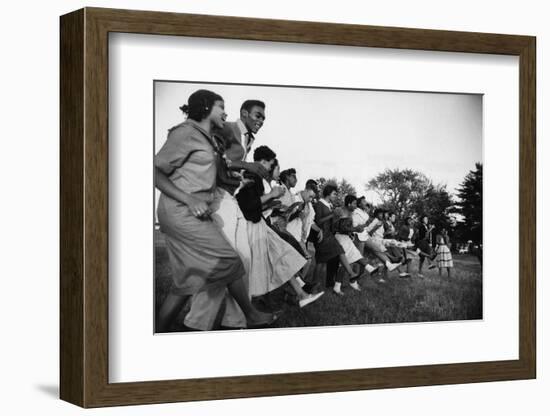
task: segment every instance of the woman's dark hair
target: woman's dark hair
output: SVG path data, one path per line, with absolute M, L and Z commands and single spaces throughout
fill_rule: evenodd
M 316 181 L 312 179 L 310 179 L 306 181 L 305 188 L 308 189 L 313 190 L 316 194 L 318 191 L 318 185 Z
M 388 216 L 391 217 L 392 215 L 396 215 L 397 214 L 393 211 L 386 211 L 388 212 Z
M 265 110 L 265 103 L 259 100 L 246 100 L 242 105 L 240 111 L 245 110 L 249 112 L 251 111 L 254 106 L 257 106 Z
M 200 122 L 209 115 L 215 102 L 218 101 L 223 101 L 223 98 L 218 94 L 208 90 L 200 89 L 191 94 L 188 100 L 188 104 L 179 107 L 182 112 L 188 115 L 188 118 Z
M 344 204 L 345 206 L 349 206 L 351 204 L 355 201 L 357 201 L 357 198 L 353 195 L 349 194 L 351 195 L 346 195 L 344 199 Z
M 362 200 L 366 201 L 366 197 L 365 196 L 361 196 L 357 198 L 357 204 L 359 205 L 361 201 Z
M 373 214 L 374 217 L 376 217 L 381 213 L 383 213 L 387 211 L 381 208 L 377 208 L 377 210 L 376 208 Z
M 275 159 L 276 157 L 276 153 L 267 146 L 263 145 L 256 148 L 253 155 L 253 160 L 256 162 L 263 160 L 269 161 Z
M 410 216 L 406 217 L 404 221 L 406 222 L 404 223 L 408 223 L 409 220 L 412 220 L 412 218 L 413 217 Z
M 322 193 L 323 197 L 325 197 L 331 194 L 332 192 L 337 191 L 337 187 L 336 186 L 331 184 L 327 184 L 323 189 Z
M 289 168 L 291 169 L 285 169 L 285 170 L 280 172 L 280 182 L 283 183 L 292 175 L 296 175 L 296 170 L 293 168 Z

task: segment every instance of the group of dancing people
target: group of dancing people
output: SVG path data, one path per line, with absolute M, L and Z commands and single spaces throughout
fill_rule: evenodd
M 453 261 L 443 236 L 434 253 L 429 242 L 432 230 L 424 216 L 420 228 L 414 229 L 410 217 L 397 232 L 395 225 L 395 214 L 379 209 L 369 216 L 369 206 L 364 197 L 346 195 L 342 209 L 334 210 L 338 188 L 328 183 L 321 190 L 314 179 L 308 180 L 303 190 L 292 192 L 297 183 L 296 169 L 281 170 L 276 153 L 264 144 L 251 149 L 266 119 L 265 103 L 259 100 L 247 100 L 241 106 L 239 119 L 228 123 L 223 98 L 214 92 L 202 89 L 194 92 L 180 109 L 187 116 L 184 122 L 169 129 L 166 142 L 155 156 L 155 185 L 161 192 L 157 210 L 160 229 L 164 236 L 172 273 L 172 287 L 156 314 L 156 332 L 167 332 L 185 304 L 190 303 L 183 323 L 188 329 L 211 330 L 216 324 L 228 328 L 250 328 L 270 326 L 279 314 L 258 309 L 254 301 L 282 287 L 291 292 L 299 307 L 304 307 L 318 300 L 325 293 L 315 279 L 325 275 L 325 287 L 338 296 L 344 296 L 342 285 L 346 273 L 353 290 L 360 291 L 359 278 L 367 274 L 379 276 L 378 281 L 383 282 L 389 271 L 398 270 L 400 277 L 410 277 L 411 255 L 419 255 L 419 277 L 424 261 L 431 263 L 436 255 L 446 259 L 449 276 Z M 378 260 L 372 265 L 364 255 L 367 250 Z

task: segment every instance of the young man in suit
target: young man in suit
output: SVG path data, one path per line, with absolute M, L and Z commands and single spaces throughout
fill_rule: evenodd
M 217 222 L 222 231 L 239 254 L 247 272 L 244 283 L 248 288 L 248 272 L 250 267 L 251 257 L 250 247 L 248 241 L 246 220 L 238 206 L 235 196 L 243 182 L 241 172 L 245 170 L 264 178 L 268 176 L 268 172 L 262 164 L 255 162 L 246 162 L 247 157 L 255 140 L 255 136 L 261 128 L 265 120 L 265 103 L 259 100 L 254 99 L 245 101 L 241 106 L 239 119 L 234 122 L 225 122 L 223 128 L 213 132 L 214 136 L 223 149 L 226 163 L 228 170 L 218 173 L 218 186 L 223 189 L 224 193 L 212 215 L 213 220 Z M 226 304 L 225 311 L 221 323 L 222 327 L 235 328 L 247 327 L 244 315 L 233 298 L 224 290 L 215 290 L 207 292 L 201 292 L 193 297 L 191 306 L 189 322 L 194 322 L 193 329 L 211 330 L 216 323 L 216 317 L 214 313 L 225 299 Z
M 255 136 L 264 124 L 265 120 L 265 103 L 259 100 L 246 100 L 241 106 L 239 119 L 234 122 L 226 122 L 222 130 L 215 132 L 215 136 L 221 140 L 225 148 L 224 154 L 230 165 L 230 169 L 238 170 L 243 169 L 248 170 L 253 173 L 258 174 L 258 170 L 262 171 L 261 164 L 246 162 L 247 157 L 255 140 Z M 263 175 L 258 175 L 265 177 L 267 173 L 263 168 Z

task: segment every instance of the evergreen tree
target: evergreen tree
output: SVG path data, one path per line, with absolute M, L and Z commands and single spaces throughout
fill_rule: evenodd
M 482 192 L 483 188 L 482 163 L 476 163 L 475 170 L 470 171 L 465 177 L 458 189 L 457 195 L 460 201 L 456 204 L 456 211 L 464 217 L 459 226 L 460 231 L 464 240 L 471 240 L 475 244 L 482 244 Z

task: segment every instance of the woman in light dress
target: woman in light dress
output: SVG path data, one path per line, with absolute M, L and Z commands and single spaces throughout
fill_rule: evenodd
M 243 278 L 246 272 L 240 257 L 227 241 L 211 217 L 212 211 L 211 205 L 219 193 L 215 182 L 222 157 L 219 147 L 211 134 L 213 127 L 222 127 L 226 117 L 222 96 L 207 90 L 198 90 L 189 97 L 188 104 L 183 108 L 188 114 L 187 120 L 169 130 L 167 140 L 155 157 L 155 185 L 161 192 L 157 212 L 161 231 L 164 235 L 172 272 L 173 286 L 163 303 L 157 316 L 156 330 L 160 332 L 166 331 L 189 296 L 203 291 L 226 287 L 245 315 L 248 328 L 273 323 L 274 315 L 261 312 L 252 306 Z
M 344 199 L 344 207 L 336 223 L 336 229 L 335 238 L 342 247 L 346 258 L 349 264 L 352 265 L 356 263 L 361 264 L 371 274 L 375 273 L 379 268 L 368 263 L 354 243 L 351 237 L 354 233 L 363 231 L 365 224 L 361 225 L 353 226 L 352 214 L 357 208 L 357 198 L 353 195 L 347 195 Z M 360 291 L 361 289 L 358 283 L 359 275 L 350 279 L 350 285 L 355 291 Z
M 373 217 L 375 218 L 370 219 L 368 214 L 365 209 L 357 208 L 352 215 L 354 226 L 364 225 L 364 229 L 358 234 L 358 238 L 364 245 L 365 249 L 368 249 L 376 258 L 380 260 L 385 267 L 383 271 L 384 277 L 387 277 L 388 271 L 392 271 L 399 267 L 401 263 L 393 262 L 394 260 L 388 253 L 384 243 L 384 229 L 383 216 L 384 210 L 380 209 L 375 209 Z M 379 277 L 378 282 L 383 283 L 386 281 L 383 277 Z
M 306 306 L 319 298 L 324 293 L 309 294 L 302 289 L 295 277 L 306 263 L 306 259 L 294 248 L 280 237 L 267 223 L 265 218 L 270 215 L 272 208 L 281 205 L 276 199 L 283 194 L 284 190 L 278 186 L 271 188 L 268 182 L 254 174 L 249 174 L 245 177 L 252 179 L 251 183 L 241 188 L 237 195 L 239 206 L 248 222 L 247 228 L 249 245 L 251 249 L 251 261 L 249 279 L 249 293 L 253 296 L 261 296 L 278 288 L 287 282 L 291 285 L 298 297 L 300 307 Z M 276 172 L 272 176 L 277 176 L 278 165 L 276 161 L 276 155 L 268 146 L 259 146 L 254 153 L 254 161 L 261 163 L 270 172 Z

